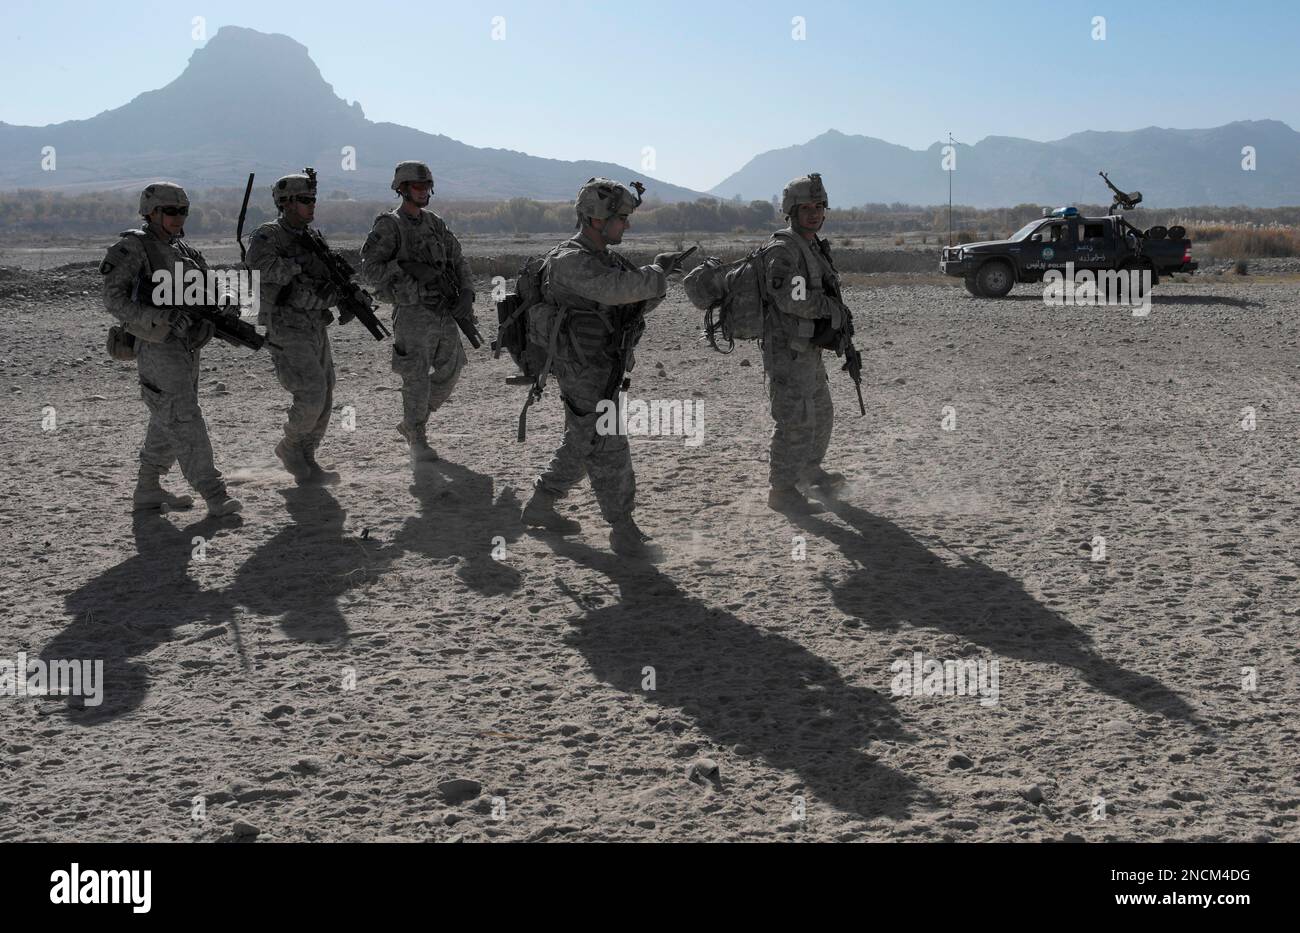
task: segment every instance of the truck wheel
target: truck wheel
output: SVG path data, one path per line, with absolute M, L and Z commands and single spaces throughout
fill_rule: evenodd
M 1146 232 L 1146 237 L 1150 239 L 1157 240 L 1165 239 L 1168 233 L 1167 229 L 1165 227 L 1156 225 L 1150 228 Z
M 1180 225 L 1171 226 L 1167 231 L 1167 237 L 1170 239 L 1176 239 L 1180 240 L 1186 238 L 1186 228 Z
M 964 277 L 964 284 L 967 291 L 972 295 L 976 297 L 983 297 L 977 279 L 976 275 L 969 275 Z
M 1005 297 L 1010 291 L 1014 283 L 1011 267 L 1005 261 L 990 261 L 981 266 L 976 275 L 976 284 L 982 297 L 997 298 Z

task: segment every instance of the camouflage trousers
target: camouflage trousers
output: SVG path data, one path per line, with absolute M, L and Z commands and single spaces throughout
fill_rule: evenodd
M 326 321 L 313 317 L 320 312 L 273 314 L 268 317 L 267 336 L 277 347 L 268 346 L 278 382 L 293 396 L 284 427 L 285 440 L 313 454 L 322 441 L 332 414 L 335 372 Z
M 602 516 L 611 524 L 631 515 L 634 505 L 636 484 L 626 435 L 598 435 L 597 424 L 601 414 L 596 410 L 609 380 L 610 369 L 592 367 L 570 375 L 557 372 L 556 379 L 565 408 L 565 437 L 547 468 L 535 482 L 536 488 L 556 498 L 563 497 L 586 476 L 590 479 Z
M 815 347 L 801 351 L 793 350 L 784 335 L 769 333 L 764 342 L 764 367 L 767 375 L 771 414 L 775 423 L 770 445 L 770 482 L 773 487 L 789 486 L 806 479 L 820 467 L 829 445 L 833 424 L 833 407 L 821 349 Z
M 193 489 L 205 499 L 224 494 L 226 489 L 222 476 L 215 466 L 212 447 L 198 399 L 198 383 L 200 368 L 200 351 L 190 351 L 174 339 L 161 343 L 137 341 L 138 351 L 137 364 L 142 397 L 150 413 L 145 439 L 140 451 L 141 477 L 164 475 L 178 462 L 182 474 Z
M 402 378 L 403 419 L 409 425 L 414 427 L 426 424 L 430 412 L 435 411 L 447 401 L 467 361 L 456 322 L 449 312 L 431 309 L 420 305 L 402 305 L 395 309 L 393 332 L 392 369 Z

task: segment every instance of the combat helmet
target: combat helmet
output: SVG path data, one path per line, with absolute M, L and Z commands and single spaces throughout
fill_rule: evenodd
M 434 182 L 430 168 L 426 163 L 411 160 L 399 162 L 395 168 L 393 181 L 390 186 L 392 190 L 399 191 L 401 183 L 408 182 L 424 182 L 429 184 L 432 192 Z
M 575 203 L 575 209 L 580 222 L 583 217 L 602 220 L 621 214 L 631 213 L 641 204 L 645 186 L 638 182 L 629 183 L 636 191 L 635 195 L 627 186 L 604 177 L 593 177 L 580 188 Z
M 782 194 L 782 213 L 787 216 L 791 216 L 800 204 L 819 204 L 829 207 L 828 196 L 826 190 L 819 173 L 811 173 L 792 180 L 784 188 Z
M 179 207 L 188 207 L 190 203 L 187 194 L 181 186 L 167 182 L 155 182 L 144 188 L 140 195 L 139 210 L 140 215 L 148 217 L 155 208 L 172 206 Z
M 300 195 L 308 195 L 314 197 L 317 191 L 316 173 L 313 168 L 305 168 L 302 173 L 297 173 L 284 176 L 278 179 L 271 188 L 275 205 L 280 208 L 293 197 Z

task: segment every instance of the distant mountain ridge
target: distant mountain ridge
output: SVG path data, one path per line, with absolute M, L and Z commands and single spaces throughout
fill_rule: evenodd
M 974 145 L 956 144 L 956 171 L 953 176 L 953 203 L 984 208 L 1030 203 L 1053 204 L 1108 202 L 1111 196 L 1096 172 L 1104 169 L 1121 189 L 1142 191 L 1144 207 L 1180 207 L 1198 205 L 1266 207 L 1300 205 L 1300 134 L 1281 121 L 1238 121 L 1213 129 L 1183 130 L 1152 127 L 1133 131 L 1083 131 L 1049 143 L 1002 136 L 989 136 Z M 722 198 L 765 199 L 779 193 L 788 179 L 817 170 L 823 175 L 834 207 L 897 202 L 925 205 L 946 204 L 948 197 L 948 174 L 942 166 L 943 142 L 920 152 L 871 137 L 847 135 L 832 129 L 806 143 L 761 153 L 709 192 Z M 1256 169 L 1244 172 L 1242 148 L 1254 146 Z
M 0 187 L 74 190 L 141 186 L 151 180 L 168 179 L 195 186 L 239 187 L 250 170 L 258 172 L 258 185 L 268 186 L 276 177 L 312 164 L 319 170 L 323 191 L 344 190 L 355 196 L 380 197 L 387 195 L 394 165 L 402 159 L 422 159 L 432 166 L 437 197 L 572 199 L 581 183 L 595 175 L 646 182 L 647 195 L 671 202 L 697 199 L 701 193 L 659 181 L 622 166 L 604 162 L 545 159 L 510 150 L 473 147 L 446 136 L 366 119 L 360 103 L 349 104 L 334 93 L 302 44 L 287 36 L 226 25 L 193 54 L 184 72 L 164 87 L 143 93 L 124 105 L 89 118 L 39 128 L 0 124 Z M 41 171 L 41 154 L 44 146 L 56 147 L 56 171 Z M 340 169 L 343 146 L 356 147 L 356 171 Z

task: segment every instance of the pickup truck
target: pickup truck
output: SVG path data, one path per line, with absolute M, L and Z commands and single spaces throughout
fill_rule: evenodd
M 1102 217 L 1083 217 L 1073 207 L 1056 209 L 1048 216 L 1030 222 L 1006 240 L 979 242 L 944 248 L 940 265 L 942 273 L 963 278 L 967 290 L 978 297 L 1003 298 L 1017 282 L 1040 282 L 1048 269 L 1064 270 L 1067 263 L 1073 263 L 1074 271 L 1150 269 L 1154 285 L 1161 275 L 1178 272 L 1192 273 L 1199 265 L 1191 260 L 1191 243 L 1180 228 L 1152 228 L 1144 233 L 1116 213 Z

